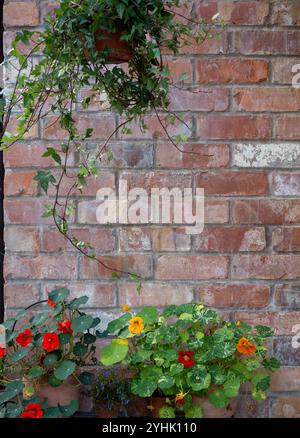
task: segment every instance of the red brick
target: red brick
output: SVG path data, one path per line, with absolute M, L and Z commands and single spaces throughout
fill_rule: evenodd
M 205 285 L 197 287 L 196 298 L 208 306 L 219 308 L 234 308 L 249 307 L 249 305 L 254 308 L 260 308 L 268 306 L 270 299 L 270 287 L 265 284 L 258 285 L 248 284 L 238 284 L 232 283 L 226 284 L 221 284 Z
M 59 1 L 53 0 L 45 0 L 40 3 L 40 9 L 41 19 L 42 23 L 47 17 L 48 19 L 48 15 L 53 13 L 55 9 L 59 7 L 60 3 Z
M 20 53 L 26 55 L 28 55 L 36 45 L 37 43 L 37 34 L 34 34 L 32 38 L 30 39 L 28 44 L 23 44 L 25 43 L 20 42 L 17 44 L 17 48 Z M 3 42 L 4 52 L 7 53 L 11 50 L 13 41 L 15 40 L 16 35 L 17 31 L 8 30 L 4 32 L 3 37 Z M 38 55 L 42 54 L 43 50 L 43 46 L 41 45 L 34 54 Z
M 300 111 L 300 89 L 278 87 L 274 88 L 269 87 L 267 88 L 258 88 L 240 89 L 234 93 L 234 97 L 235 109 L 240 110 L 253 112 L 254 111 L 276 112 L 285 111 L 285 112 L 292 111 Z
M 269 72 L 268 63 L 267 61 L 258 59 L 246 59 L 233 58 L 229 59 L 201 59 L 197 61 L 196 73 L 197 75 L 197 82 L 203 84 L 211 84 L 234 83 L 238 84 L 249 83 L 259 83 L 267 80 Z
M 246 322 L 252 325 L 265 325 L 270 327 L 274 329 L 275 335 L 289 335 L 293 334 L 293 327 L 299 322 L 300 312 L 261 312 L 252 312 L 244 310 L 245 311 L 237 311 L 235 315 L 235 319 Z
M 4 188 L 6 196 L 13 196 L 28 195 L 33 196 L 37 195 L 37 182 L 33 179 L 36 175 L 36 171 L 11 171 L 7 170 L 5 173 Z
M 175 187 L 184 188 L 188 188 L 192 186 L 192 177 L 190 172 L 178 171 L 148 171 L 140 172 L 130 171 L 126 171 L 121 173 L 120 177 L 120 181 L 127 181 L 128 186 L 128 190 L 138 187 L 139 188 L 143 188 L 150 192 L 152 188 L 167 188 L 171 189 Z
M 122 142 L 117 144 L 110 144 L 109 149 L 113 153 L 113 158 L 109 161 L 106 156 L 102 157 L 101 162 L 101 166 L 105 167 L 124 168 L 149 168 L 153 167 L 153 145 L 148 143 L 149 144 L 140 144 L 131 142 L 127 143 Z
M 186 144 L 180 145 L 181 151 L 178 151 L 169 144 L 163 143 L 158 143 L 156 147 L 156 161 L 157 167 L 176 168 L 186 168 L 190 169 L 195 168 L 205 168 L 224 167 L 228 165 L 230 156 L 229 153 L 229 149 L 228 145 L 222 144 Z M 196 152 L 194 153 L 188 153 L 190 152 Z
M 285 367 L 280 369 L 275 373 L 271 377 L 271 390 L 279 392 L 294 391 L 300 391 L 300 367 Z
M 183 55 L 211 54 L 217 54 L 222 53 L 222 54 L 226 53 L 227 49 L 227 34 L 223 29 L 218 35 L 216 31 L 211 31 L 211 38 L 207 38 L 203 41 L 197 44 L 194 40 L 188 41 L 187 43 L 183 42 L 180 48 L 179 53 Z M 162 49 L 162 54 L 166 55 L 171 55 L 172 51 L 166 47 Z
M 159 257 L 157 260 L 157 264 L 155 278 L 166 280 L 170 279 L 187 280 L 206 280 L 215 278 L 218 279 L 226 278 L 228 273 L 228 258 L 223 256 L 180 256 L 165 255 Z
M 300 196 L 300 172 L 272 172 L 272 179 L 271 183 L 272 189 L 272 193 L 277 196 Z
M 148 305 L 163 307 L 171 303 L 176 305 L 187 303 L 193 300 L 193 292 L 191 287 L 186 285 L 156 283 L 148 283 L 142 283 L 142 290 L 140 294 L 137 294 L 136 285 L 132 283 L 121 283 L 119 286 L 119 304 L 121 305 L 126 304 L 133 307 L 140 307 Z
M 279 2 L 275 2 L 273 8 L 271 19 L 272 24 L 283 26 L 296 26 L 300 25 L 300 12 L 298 0 L 282 0 Z
M 40 251 L 40 235 L 39 228 L 35 227 L 7 226 L 5 229 L 5 233 L 4 238 L 6 250 L 10 251 L 19 252 L 36 252 Z
M 272 30 L 248 30 L 236 31 L 233 36 L 235 51 L 242 54 L 257 54 L 266 55 L 270 54 L 277 55 L 283 54 L 291 56 L 292 55 L 298 55 L 300 48 L 300 31 L 276 31 Z
M 152 274 L 152 257 L 145 255 L 122 255 L 118 256 L 111 256 L 99 257 L 99 260 L 107 266 L 113 270 L 108 269 L 96 261 L 85 257 L 82 262 L 81 267 L 81 273 L 80 278 L 84 279 L 88 279 L 111 278 L 113 271 L 120 270 L 126 272 L 134 273 L 141 276 L 143 278 L 149 278 Z
M 277 251 L 289 252 L 300 251 L 300 228 L 276 228 L 272 234 L 272 241 L 273 249 Z
M 71 195 L 80 197 L 83 196 L 91 196 L 95 198 L 98 190 L 101 188 L 115 188 L 115 176 L 113 172 L 109 171 L 101 171 L 99 175 L 95 178 L 94 176 L 90 176 L 86 178 L 87 185 L 83 187 L 81 191 L 77 189 L 72 190 Z M 71 188 L 76 181 L 76 172 L 72 170 L 68 171 L 68 176 L 63 177 L 61 186 L 60 191 L 60 196 L 66 196 Z M 51 185 L 48 191 L 49 196 L 54 196 L 56 193 L 56 188 Z M 55 170 L 53 173 L 58 182 L 61 172 Z
M 34 26 L 39 24 L 39 14 L 38 7 L 36 2 L 29 1 L 29 2 L 20 1 L 18 2 L 11 2 L 5 5 L 3 11 L 4 25 L 9 26 Z
M 170 109 L 174 111 L 224 111 L 228 109 L 229 103 L 229 93 L 227 89 L 209 88 L 200 88 L 190 88 L 190 90 L 183 90 L 177 89 L 173 90 L 170 96 Z
M 7 126 L 6 131 L 7 132 L 9 132 L 15 135 L 17 130 L 18 124 L 18 120 L 15 116 L 11 116 L 11 117 Z M 37 124 L 35 124 L 25 133 L 24 138 L 30 140 L 38 138 L 38 128 Z
M 292 327 L 292 336 L 286 337 L 287 336 L 282 337 L 278 337 L 273 340 L 273 353 L 275 357 L 277 357 L 281 364 L 285 366 L 298 366 L 300 359 L 300 348 L 294 348 L 294 344 L 293 340 L 299 339 L 299 324 L 296 323 L 294 327 Z M 289 316 L 289 312 L 285 314 Z
M 77 203 L 77 219 L 78 223 L 89 224 L 98 224 L 99 226 L 99 223 L 96 216 L 96 211 L 100 204 L 99 201 L 95 200 L 90 200 L 92 201 L 81 201 Z
M 11 283 L 6 283 L 4 292 L 5 294 L 5 303 L 8 308 L 22 308 L 26 307 L 30 304 L 35 302 L 39 300 L 39 288 L 38 284 L 34 284 L 20 283 L 13 282 Z
M 224 200 L 206 199 L 205 200 L 204 210 L 205 224 L 216 223 L 227 223 L 229 220 L 229 202 Z
M 275 126 L 276 138 L 280 139 L 293 140 L 299 140 L 300 138 L 300 115 L 281 115 L 283 116 L 279 116 L 275 122 Z
M 295 224 L 300 223 L 300 201 L 296 199 L 286 199 L 282 200 L 268 199 L 263 199 L 261 200 L 246 200 L 234 201 L 232 207 L 232 215 L 234 223 L 248 224 L 248 223 L 280 225 L 285 224 Z
M 251 251 L 262 251 L 265 247 L 265 229 L 261 227 L 208 227 L 206 226 L 200 235 L 195 236 L 195 248 L 197 251 L 214 252 L 228 252 Z
M 16 143 L 5 152 L 4 156 L 4 160 L 6 167 L 15 167 L 19 168 L 32 167 L 44 168 L 52 166 L 56 166 L 53 160 L 49 157 L 42 157 L 42 155 L 45 151 L 47 146 L 43 143 L 37 141 L 37 142 L 20 143 Z M 70 152 L 68 156 L 68 165 L 74 165 L 75 158 L 74 157 L 74 153 Z M 58 145 L 51 143 L 51 147 L 57 147 Z
M 239 396 L 239 400 L 237 408 L 233 418 L 265 418 L 269 417 L 269 400 L 255 401 L 251 395 L 244 394 Z
M 279 284 L 275 285 L 275 302 L 276 306 L 289 309 L 300 309 L 300 283 L 289 283 L 285 284 Z
M 11 279 L 66 279 L 73 280 L 77 274 L 77 257 L 68 255 L 67 257 L 62 255 L 58 256 L 39 255 L 35 256 L 15 256 L 7 255 L 5 261 L 5 276 L 6 280 Z
M 150 251 L 186 251 L 190 250 L 191 246 L 191 237 L 185 233 L 185 229 L 173 228 L 159 228 L 131 227 L 121 229 L 119 234 L 120 248 L 121 251 L 133 251 L 137 250 Z
M 83 282 L 79 282 L 71 281 L 73 282 L 66 283 L 62 282 L 54 284 L 50 283 L 43 283 L 42 289 L 43 299 L 47 298 L 49 292 L 55 288 L 65 286 L 70 292 L 69 298 L 71 299 L 85 295 L 89 297 L 87 304 L 81 307 L 86 308 L 98 308 L 111 307 L 116 305 L 116 300 L 117 296 L 116 289 L 116 284 L 108 283 L 94 283 L 87 281 Z
M 108 252 L 112 251 L 116 249 L 115 239 L 114 234 L 112 229 L 107 229 L 99 227 L 100 228 L 82 228 L 70 229 L 69 232 L 70 237 L 74 237 L 86 243 L 91 245 L 96 251 L 103 252 Z M 70 251 L 75 252 L 79 251 L 69 242 L 67 240 L 63 235 L 56 230 L 45 229 L 43 233 L 43 239 L 42 237 L 43 247 L 43 251 L 52 252 Z
M 84 133 L 86 129 L 91 128 L 93 129 L 93 133 L 91 139 L 105 139 L 109 137 L 113 132 L 115 128 L 115 120 L 112 115 L 100 114 L 80 114 L 80 117 L 75 118 L 76 126 L 79 132 L 80 133 Z M 62 129 L 57 121 L 57 116 L 49 116 L 44 120 L 43 127 L 43 138 L 45 139 L 52 140 L 63 139 L 67 138 L 67 132 L 63 129 Z
M 272 69 L 273 83 L 286 84 L 292 84 L 292 80 L 295 74 L 295 73 L 292 72 L 292 67 L 297 64 L 299 64 L 299 58 L 285 57 L 287 58 L 276 58 L 272 60 Z
M 149 139 L 168 139 L 168 135 L 172 137 L 180 134 L 186 135 L 188 138 L 192 136 L 192 120 L 191 116 L 187 115 L 181 117 L 185 123 L 179 122 L 174 125 L 168 125 L 168 121 L 165 115 L 159 114 L 160 121 L 167 130 L 168 134 L 166 133 L 164 129 L 161 125 L 158 118 L 154 115 L 145 116 L 144 119 L 146 125 L 148 129 L 144 131 L 141 131 L 140 124 L 132 122 L 126 126 L 131 129 L 131 133 L 125 134 L 121 132 L 119 134 L 119 138 L 127 140 L 135 139 L 140 139 L 144 140 Z M 173 147 L 171 143 L 169 147 Z
M 271 418 L 300 418 L 300 400 L 299 396 L 295 395 L 284 395 L 282 396 L 278 396 L 272 405 L 271 414 Z
M 182 81 L 181 76 L 184 75 L 182 74 L 187 75 L 187 79 L 184 81 L 189 83 L 193 82 L 193 68 L 191 59 L 187 58 L 188 57 L 184 58 L 180 57 L 181 58 L 165 59 L 164 60 L 164 65 L 165 65 L 170 69 L 170 73 L 169 77 L 175 82 L 180 82 Z
M 271 119 L 267 116 L 234 115 L 210 115 L 208 116 L 202 116 L 198 118 L 198 134 L 203 142 L 207 139 L 225 140 L 232 139 L 267 139 L 271 137 Z
M 51 218 L 42 218 L 41 216 L 44 211 L 44 202 L 40 199 L 26 199 L 22 198 L 18 199 L 5 199 L 4 204 L 5 223 L 25 224 L 32 225 L 50 223 L 54 220 Z
M 198 14 L 203 18 L 210 21 L 214 15 L 219 12 L 220 16 L 226 23 L 238 25 L 261 25 L 266 23 L 269 12 L 269 6 L 268 1 L 264 0 L 256 1 L 246 1 L 248 2 L 222 0 L 215 2 L 207 1 L 201 3 L 198 9 Z
M 266 173 L 262 172 L 234 171 L 221 171 L 219 172 L 202 172 L 196 176 L 196 187 L 204 188 L 206 195 L 212 195 L 241 196 L 243 195 L 248 196 L 263 195 L 268 193 L 268 182 Z
M 296 279 L 300 277 L 300 255 L 235 255 L 232 261 L 232 278 L 235 279 L 279 279 Z

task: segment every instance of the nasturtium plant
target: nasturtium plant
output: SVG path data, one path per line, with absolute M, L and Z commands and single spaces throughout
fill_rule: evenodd
M 88 364 L 95 365 L 97 361 L 95 355 L 95 343 L 97 338 L 93 333 L 100 320 L 84 313 L 79 307 L 87 303 L 88 298 L 84 296 L 69 300 L 69 290 L 65 288 L 58 288 L 49 292 L 47 300 L 35 303 L 17 314 L 15 318 L 8 320 L 4 323 L 7 329 L 6 335 L 6 347 L 0 349 L 0 384 L 5 388 L 0 394 L 0 416 L 5 417 L 39 418 L 71 416 L 78 410 L 78 400 L 72 400 L 69 405 L 48 406 L 47 401 L 39 397 L 39 388 L 45 385 L 59 387 L 66 382 L 71 386 L 90 385 L 94 382 L 94 376 L 87 371 L 83 371 L 83 367 Z M 38 313 L 34 312 L 37 305 L 43 305 L 42 309 L 38 308 Z
M 275 372 L 280 365 L 277 359 L 269 356 L 265 341 L 274 334 L 268 326 L 251 326 L 243 322 L 223 320 L 216 311 L 205 307 L 200 303 L 179 305 L 169 305 L 160 315 L 155 307 L 148 306 L 135 313 L 127 306 L 123 306 L 125 313 L 110 323 L 108 333 L 117 336 L 101 350 L 100 360 L 106 367 L 120 362 L 132 369 L 134 375 L 131 385 L 131 390 L 136 396 L 147 397 L 157 395 L 166 396 L 166 404 L 160 411 L 160 416 L 166 418 L 174 418 L 177 411 L 183 411 L 186 418 L 200 418 L 206 415 L 201 403 L 206 399 L 217 408 L 228 408 L 232 399 L 238 397 L 242 383 L 250 383 L 253 398 L 257 400 L 265 400 L 270 383 L 270 373 Z

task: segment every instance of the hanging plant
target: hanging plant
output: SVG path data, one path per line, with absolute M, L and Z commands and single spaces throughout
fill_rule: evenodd
M 98 163 L 105 153 L 111 158 L 109 143 L 116 132 L 130 133 L 130 122 L 138 123 L 142 130 L 148 129 L 144 119 L 146 114 L 155 114 L 162 129 L 171 143 L 180 150 L 180 142 L 186 140 L 186 136 L 178 134 L 175 138 L 169 133 L 168 126 L 185 122 L 179 114 L 171 111 L 169 95 L 172 87 L 186 88 L 184 84 L 185 74 L 179 85 L 172 82 L 169 69 L 163 63 L 162 51 L 166 50 L 174 55 L 178 54 L 182 44 L 199 44 L 212 36 L 212 27 L 221 25 L 216 16 L 210 24 L 198 19 L 192 12 L 191 3 L 173 0 L 61 0 L 60 5 L 46 21 L 42 31 L 23 31 L 17 34 L 6 62 L 8 67 L 18 69 L 16 82 L 12 90 L 7 90 L 3 111 L 4 116 L 2 138 L 2 149 L 8 148 L 18 141 L 23 139 L 33 126 L 51 114 L 53 121 L 45 130 L 54 125 L 67 131 L 67 139 L 57 148 L 53 146 L 46 148 L 44 156 L 51 157 L 60 169 L 60 176 L 49 170 L 39 170 L 36 179 L 46 194 L 50 185 L 55 187 L 55 198 L 53 203 L 46 206 L 44 216 L 52 216 L 58 229 L 79 251 L 110 269 L 101 259 L 97 258 L 90 245 L 76 238 L 69 230 L 68 219 L 74 212 L 73 193 L 85 187 L 88 176 L 98 176 Z M 111 110 L 120 116 L 120 123 L 112 132 L 108 132 L 106 140 L 97 145 L 96 149 L 91 151 L 86 148 L 86 143 L 93 135 L 93 125 L 81 132 L 77 126 L 81 116 L 74 114 L 79 103 L 83 109 L 88 108 L 94 97 L 105 94 Z M 71 149 L 79 154 L 79 170 L 75 175 L 68 172 L 68 158 Z M 63 202 L 60 190 L 66 176 L 72 182 Z M 18 125 L 14 132 L 9 132 L 8 125 L 12 115 L 17 118 Z M 89 86 L 92 91 L 87 97 L 79 98 L 81 90 Z M 21 53 L 20 44 L 28 46 L 27 54 Z M 127 61 L 126 66 L 118 64 Z

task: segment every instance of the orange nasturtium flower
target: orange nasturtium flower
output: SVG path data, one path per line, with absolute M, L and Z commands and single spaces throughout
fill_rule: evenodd
M 236 346 L 238 352 L 244 355 L 250 355 L 256 352 L 256 346 L 253 342 L 248 339 L 243 337 L 238 342 Z
M 130 319 L 128 328 L 131 333 L 137 334 L 141 332 L 144 328 L 143 319 L 140 317 L 137 316 Z
M 240 327 L 241 323 L 240 321 L 236 321 L 236 327 Z
M 126 304 L 125 303 L 122 307 L 122 310 L 128 312 L 126 311 L 130 311 L 131 310 L 129 306 Z

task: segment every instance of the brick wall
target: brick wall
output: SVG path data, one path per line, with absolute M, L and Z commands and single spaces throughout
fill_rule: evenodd
M 285 365 L 273 380 L 270 400 L 256 405 L 246 393 L 242 396 L 237 416 L 275 416 L 300 417 L 300 348 L 292 349 L 292 338 L 300 321 L 300 91 L 291 87 L 293 65 L 300 62 L 300 6 L 298 0 L 224 1 L 196 1 L 196 6 L 203 17 L 209 18 L 219 11 L 228 24 L 220 39 L 212 39 L 199 46 L 184 47 L 176 60 L 165 54 L 175 78 L 185 70 L 200 93 L 188 94 L 177 91 L 172 95 L 172 107 L 176 110 L 188 110 L 187 118 L 193 129 L 193 135 L 184 149 L 202 151 L 210 157 L 183 154 L 168 145 L 154 117 L 149 116 L 150 131 L 144 136 L 135 128 L 131 136 L 114 138 L 112 145 L 114 161 L 106 165 L 97 184 L 92 184 L 77 200 L 77 210 L 74 224 L 82 238 L 92 241 L 98 253 L 115 266 L 136 271 L 145 278 L 142 295 L 137 296 L 135 284 L 123 280 L 111 281 L 109 273 L 72 250 L 54 230 L 51 221 L 40 219 L 44 200 L 33 179 L 37 168 L 49 166 L 49 162 L 40 156 L 46 145 L 56 144 L 62 133 L 54 127 L 47 130 L 46 125 L 37 127 L 26 141 L 15 145 L 5 156 L 6 173 L 5 184 L 6 255 L 5 268 L 6 283 L 5 296 L 7 311 L 22 307 L 38 298 L 45 298 L 48 290 L 56 285 L 67 284 L 74 295 L 81 293 L 89 295 L 92 309 L 102 309 L 104 319 L 110 317 L 123 302 L 135 307 L 145 304 L 161 306 L 198 299 L 232 317 L 256 323 L 270 324 L 277 333 L 270 347 Z M 187 187 L 192 183 L 205 189 L 206 196 L 204 233 L 192 237 L 173 227 L 99 227 L 95 217 L 95 192 L 102 185 L 113 187 L 121 178 L 149 188 L 154 185 Z M 40 26 L 43 18 L 55 1 L 5 1 L 5 49 L 8 50 L 15 31 L 19 28 Z M 99 139 L 117 122 L 114 115 L 95 106 L 88 113 L 81 112 L 81 124 L 93 124 Z M 75 154 L 69 164 L 75 168 L 77 163 Z

